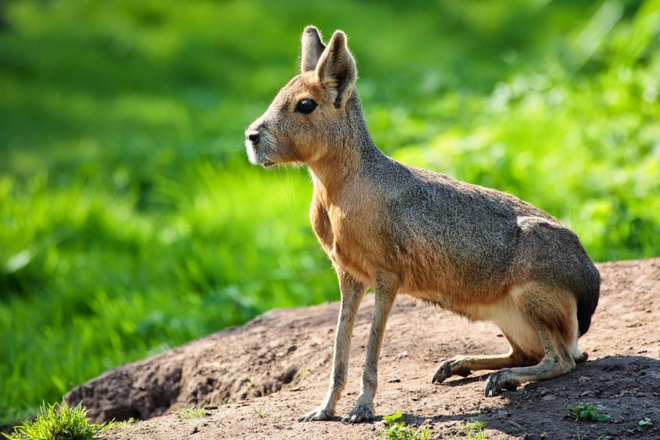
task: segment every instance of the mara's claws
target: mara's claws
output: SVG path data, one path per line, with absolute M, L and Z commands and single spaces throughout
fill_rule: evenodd
M 342 418 L 342 423 L 347 423 L 351 424 L 355 423 L 370 422 L 374 420 L 374 415 L 372 406 L 368 405 L 359 405 L 349 412 L 349 414 Z
M 464 366 L 464 358 L 459 357 L 455 357 L 455 358 L 448 360 L 442 362 L 438 368 L 432 380 L 432 383 L 443 383 L 445 380 L 453 375 L 457 375 L 462 377 L 466 377 L 471 374 L 471 370 Z
M 516 379 L 512 377 L 512 372 L 506 368 L 490 375 L 484 391 L 485 397 L 495 396 L 501 392 L 504 389 L 511 391 L 515 391 L 520 383 Z
M 299 417 L 298 420 L 299 422 L 318 421 L 324 421 L 329 420 L 333 418 L 333 414 L 328 410 L 324 408 L 319 408 L 314 410 Z
M 452 375 L 451 365 L 449 361 L 445 361 L 441 363 L 433 377 L 432 383 L 439 383 L 437 384 L 443 383 L 446 379 Z

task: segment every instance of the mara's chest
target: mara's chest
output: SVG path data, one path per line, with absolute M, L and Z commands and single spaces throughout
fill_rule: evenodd
M 358 210 L 346 209 L 336 206 L 327 206 L 320 203 L 312 204 L 310 216 L 313 229 L 322 247 L 334 264 L 362 279 L 372 279 L 376 268 L 380 265 L 383 255 L 380 235 L 377 224 L 371 216 Z

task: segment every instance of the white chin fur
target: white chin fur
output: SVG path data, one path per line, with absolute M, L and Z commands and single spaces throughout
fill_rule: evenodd
M 254 165 L 260 165 L 260 163 L 258 159 L 257 158 L 256 153 L 252 144 L 248 141 L 245 142 L 246 152 L 250 163 Z

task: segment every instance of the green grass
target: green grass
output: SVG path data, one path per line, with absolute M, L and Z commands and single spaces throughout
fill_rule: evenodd
M 397 440 L 426 440 L 430 438 L 432 434 L 431 429 L 427 426 L 416 428 L 410 426 L 406 426 L 406 422 L 398 420 L 402 417 L 402 413 L 398 412 L 394 414 L 383 416 L 384 425 L 379 436 L 380 439 Z
M 587 2 L 518 0 L 506 9 L 498 1 L 389 2 L 187 1 L 185 8 L 175 1 L 26 0 L 5 5 L 6 28 L 0 31 L 0 353 L 0 425 L 35 414 L 42 402 L 57 402 L 68 389 L 111 368 L 244 321 L 269 309 L 338 299 L 337 282 L 307 223 L 311 186 L 303 169 L 267 171 L 247 165 L 242 144 L 244 127 L 264 111 L 277 90 L 296 72 L 301 29 L 313 22 L 328 36 L 336 27 L 346 31 L 360 71 L 359 88 L 370 128 L 378 146 L 398 159 L 516 194 L 557 216 L 579 234 L 591 256 L 598 261 L 657 256 L 660 248 L 660 130 L 658 0 Z
M 486 434 L 484 431 L 487 426 L 486 422 L 479 420 L 475 420 L 470 422 L 463 425 L 463 430 L 466 436 L 467 440 L 486 440 Z
M 601 405 L 594 405 L 581 402 L 574 405 L 565 404 L 570 417 L 577 421 L 610 421 L 611 416 L 605 413 L 606 408 Z
M 189 405 L 184 408 L 177 410 L 173 411 L 173 415 L 178 418 L 181 419 L 204 418 L 207 414 L 207 411 L 203 408 L 198 408 L 193 405 Z
M 638 425 L 642 428 L 647 427 L 651 427 L 653 426 L 653 422 L 652 421 L 649 417 L 645 417 L 644 419 L 639 420 Z
M 6 439 L 13 440 L 91 440 L 96 438 L 105 431 L 118 424 L 113 423 L 101 424 L 91 424 L 86 411 L 81 405 L 71 408 L 65 403 L 42 406 L 34 421 L 26 421 L 15 427 L 12 433 L 3 435 Z

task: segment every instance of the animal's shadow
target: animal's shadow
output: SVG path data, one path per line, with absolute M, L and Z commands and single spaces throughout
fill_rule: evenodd
M 497 397 L 492 406 L 484 405 L 480 411 L 456 414 L 403 414 L 400 420 L 407 424 L 420 426 L 430 422 L 436 431 L 434 438 L 438 435 L 459 435 L 472 421 L 479 420 L 485 422 L 488 428 L 513 436 L 531 439 L 608 438 L 649 438 L 657 435 L 660 439 L 660 432 L 652 423 L 660 424 L 660 407 L 657 400 L 660 395 L 660 360 L 641 356 L 608 356 L 581 364 L 573 372 L 552 380 L 531 383 L 514 391 L 506 391 Z M 598 411 L 610 417 L 609 421 L 577 420 L 571 416 L 568 408 L 581 403 L 603 408 Z M 456 387 L 487 379 L 487 374 L 450 381 L 440 386 Z

